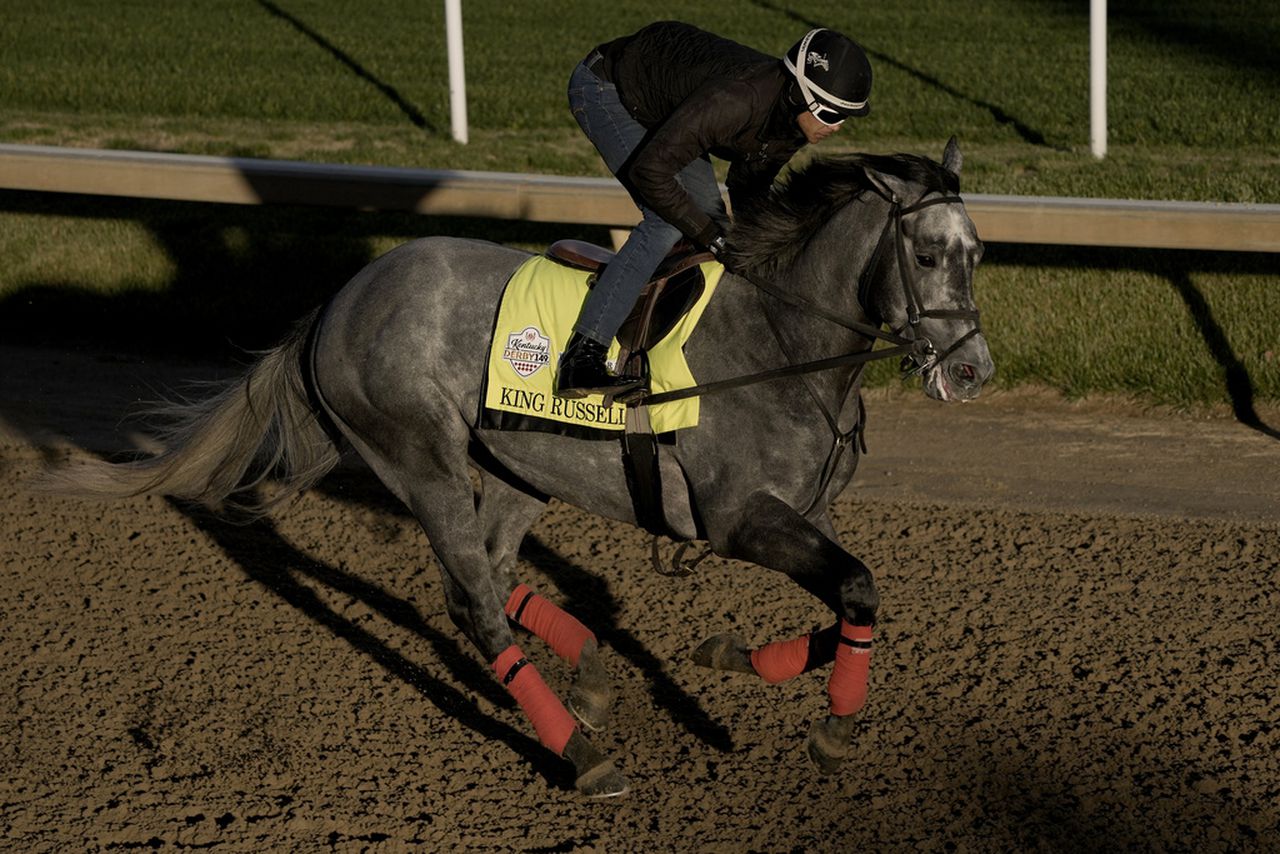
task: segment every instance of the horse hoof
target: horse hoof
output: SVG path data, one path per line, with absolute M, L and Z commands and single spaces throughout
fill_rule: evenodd
M 739 635 L 726 633 L 707 638 L 694 652 L 692 658 L 696 664 L 708 668 L 735 672 L 754 673 L 754 668 L 751 663 L 750 651 L 745 642 Z
M 575 782 L 575 787 L 579 793 L 590 799 L 602 799 L 622 796 L 629 792 L 629 782 L 611 761 L 607 760 L 580 775 Z
M 563 750 L 563 756 L 571 762 L 578 773 L 575 782 L 576 790 L 588 798 L 599 799 L 621 796 L 629 791 L 629 783 L 612 762 L 603 754 L 580 732 L 575 730 L 571 735 Z
M 590 731 L 600 731 L 609 724 L 609 707 L 612 697 L 608 675 L 600 659 L 599 651 L 593 642 L 588 644 L 580 655 L 574 680 L 566 704 L 573 715 Z
M 836 772 L 846 759 L 849 749 L 848 735 L 843 731 L 847 728 L 840 725 L 839 719 L 830 716 L 825 719 L 815 721 L 811 726 L 807 742 L 807 751 L 811 760 L 822 774 L 831 774 Z
M 609 722 L 608 699 L 582 691 L 575 687 L 571 692 L 566 701 L 567 708 L 582 725 L 586 729 L 592 732 L 598 732 L 606 728 Z

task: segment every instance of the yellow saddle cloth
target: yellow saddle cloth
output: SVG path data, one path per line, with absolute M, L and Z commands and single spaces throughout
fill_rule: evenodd
M 615 438 L 625 429 L 625 405 L 616 403 L 607 409 L 600 394 L 570 400 L 553 396 L 553 389 L 558 360 L 566 345 L 586 294 L 588 274 L 537 255 L 520 266 L 507 284 L 497 316 L 489 355 L 480 426 L 492 429 L 523 429 L 563 433 L 584 438 Z M 662 340 L 648 350 L 653 394 L 696 385 L 682 350 L 706 307 L 725 268 L 716 261 L 700 264 L 705 283 L 703 294 Z M 697 425 L 700 401 L 696 397 L 654 406 L 649 413 L 653 432 L 661 434 Z M 615 340 L 610 346 L 609 359 L 615 359 L 620 348 Z

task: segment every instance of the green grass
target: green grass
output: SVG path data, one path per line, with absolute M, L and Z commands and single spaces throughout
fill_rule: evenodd
M 1279 6 L 1237 0 L 1112 3 L 1109 33 L 1109 157 L 1100 163 L 1089 154 L 1087 4 L 1057 0 L 982 0 L 961 4 L 916 0 L 885 4 L 767 0 L 629 4 L 468 1 L 464 8 L 471 144 L 451 142 L 441 2 L 386 0 L 359 7 L 337 0 L 217 0 L 210 2 L 49 0 L 7 8 L 0 32 L 0 141 L 394 165 L 584 175 L 608 174 L 564 107 L 564 87 L 571 66 L 594 44 L 659 18 L 679 17 L 777 54 L 814 23 L 843 29 L 869 49 L 876 74 L 872 114 L 849 125 L 819 150 L 913 151 L 937 157 L 953 132 L 965 149 L 965 192 L 1280 203 Z M 0 193 L 0 336 L 5 340 L 93 341 L 137 349 L 175 351 L 265 346 L 298 314 L 387 247 L 423 233 L 460 233 L 538 248 L 557 235 L 607 239 L 599 229 L 297 209 L 257 209 Z M 1275 256 L 991 246 L 977 282 L 1001 385 L 1046 384 L 1072 395 L 1117 392 L 1184 407 L 1240 401 L 1241 381 L 1258 401 L 1279 402 L 1280 265 Z M 872 380 L 894 381 L 883 367 Z
M 1088 21 L 1085 4 L 1039 0 L 995 0 L 957 4 L 916 0 L 854 8 L 839 0 L 790 4 L 773 0 L 629 4 L 618 7 L 597 2 L 520 3 L 469 0 L 464 11 L 472 144 L 463 148 L 450 140 L 442 3 L 384 0 L 355 14 L 344 0 L 222 0 L 214 2 L 47 0 L 8 10 L 0 36 L 0 140 L 459 168 L 510 168 L 562 174 L 602 174 L 602 168 L 568 115 L 563 96 L 568 72 L 590 46 L 655 19 L 677 16 L 777 54 L 813 23 L 841 28 L 866 44 L 877 72 L 871 115 L 848 126 L 828 147 L 936 153 L 954 132 L 970 154 L 969 191 L 1246 201 L 1280 200 L 1280 126 L 1274 111 L 1280 77 L 1273 46 L 1280 42 L 1280 8 L 1269 3 L 1136 0 L 1110 12 L 1110 159 L 1099 165 L 1088 153 Z

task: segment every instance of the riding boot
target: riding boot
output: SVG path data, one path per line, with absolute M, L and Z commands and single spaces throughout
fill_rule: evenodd
M 639 377 L 619 376 L 609 371 L 605 363 L 608 347 L 575 331 L 560 359 L 557 371 L 555 395 L 567 398 L 577 398 L 592 394 L 603 394 L 612 397 L 639 387 L 642 383 Z

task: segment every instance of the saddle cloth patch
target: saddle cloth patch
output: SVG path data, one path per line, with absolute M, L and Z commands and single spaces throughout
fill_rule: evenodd
M 568 341 L 587 292 L 588 273 L 570 268 L 537 255 L 519 266 L 506 286 L 496 320 L 488 361 L 481 426 L 500 429 L 527 429 L 566 433 L 584 438 L 616 438 L 625 428 L 625 406 L 617 403 L 607 409 L 600 394 L 570 400 L 553 395 L 558 360 Z M 708 303 L 725 268 L 711 260 L 700 265 L 706 283 L 702 295 L 666 337 L 649 350 L 652 392 L 657 393 L 696 385 L 682 350 Z M 650 418 L 653 431 L 660 434 L 697 425 L 700 403 L 696 397 L 651 407 Z M 609 360 L 616 359 L 620 347 L 615 340 L 609 349 Z

